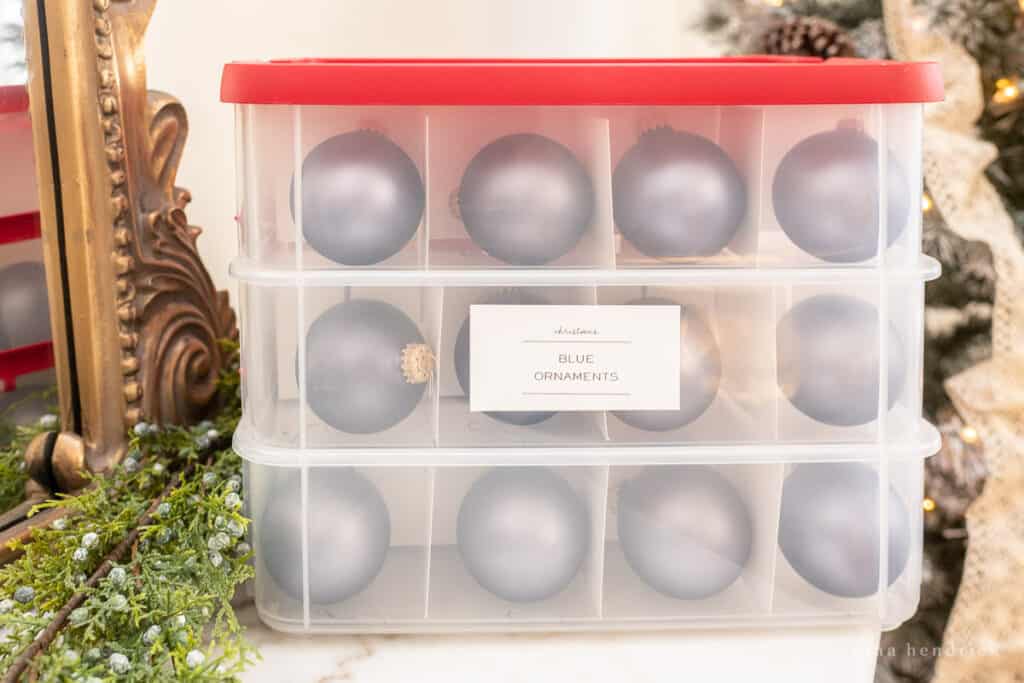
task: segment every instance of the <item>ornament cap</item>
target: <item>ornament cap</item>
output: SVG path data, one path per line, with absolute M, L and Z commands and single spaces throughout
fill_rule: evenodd
M 409 344 L 403 349 L 401 363 L 402 373 L 407 383 L 412 384 L 424 384 L 430 381 L 433 375 L 436 362 L 434 354 L 427 344 Z

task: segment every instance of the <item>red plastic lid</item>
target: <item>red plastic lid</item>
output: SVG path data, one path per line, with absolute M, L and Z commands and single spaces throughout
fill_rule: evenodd
M 37 344 L 6 350 L 0 350 L 0 391 L 7 392 L 15 390 L 17 377 L 54 368 L 54 351 L 52 342 L 43 342 Z
M 41 235 L 40 213 L 25 213 L 0 218 L 0 245 L 38 239 Z
M 795 57 L 755 56 L 711 59 L 638 60 L 300 60 L 230 63 L 225 66 L 220 99 L 228 103 L 304 105 L 543 105 L 562 106 L 607 105 L 789 105 L 939 102 L 943 97 L 943 79 L 937 63 Z
M 27 111 L 29 106 L 29 101 L 26 87 L 22 85 L 14 86 L 0 86 L 0 114 L 11 113 L 21 113 Z

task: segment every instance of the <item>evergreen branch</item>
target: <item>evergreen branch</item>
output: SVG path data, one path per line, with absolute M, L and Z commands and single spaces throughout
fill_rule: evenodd
M 121 464 L 76 495 L 39 504 L 32 512 L 61 510 L 62 518 L 35 530 L 29 540 L 12 544 L 22 555 L 0 571 L 0 669 L 11 667 L 5 680 L 50 683 L 72 679 L 88 683 L 104 681 L 232 681 L 258 655 L 245 641 L 230 602 L 240 584 L 252 577 L 251 548 L 245 540 L 249 521 L 241 515 L 241 459 L 227 446 L 240 417 L 239 382 L 236 345 L 227 350 L 235 355 L 220 381 L 221 413 L 212 421 L 188 428 L 138 424 L 129 434 L 128 455 Z
M 171 493 L 194 469 L 194 462 L 190 462 L 179 476 L 168 483 L 161 495 L 155 499 L 138 524 L 112 551 L 105 556 L 99 567 L 87 581 L 55 615 L 51 622 L 17 658 L 2 679 L 3 683 L 16 683 L 36 656 L 49 646 L 66 623 L 71 613 L 85 602 L 88 596 L 88 590 L 96 587 L 102 579 L 107 577 L 116 564 L 122 560 L 141 535 L 143 527 L 153 523 L 156 511 Z

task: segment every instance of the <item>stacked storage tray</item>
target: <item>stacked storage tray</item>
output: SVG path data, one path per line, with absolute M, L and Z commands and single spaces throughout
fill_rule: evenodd
M 939 276 L 938 263 L 920 254 L 922 105 L 941 98 L 941 77 L 935 65 L 835 60 L 753 58 L 686 61 L 298 61 L 228 64 L 221 97 L 237 107 L 239 255 L 232 268 L 241 290 L 244 415 L 234 445 L 246 462 L 246 504 L 254 522 L 257 607 L 274 629 L 307 632 L 430 632 L 765 626 L 863 623 L 895 628 L 917 610 L 921 569 L 923 460 L 939 448 L 939 435 L 921 416 L 924 283 Z M 650 237 L 651 225 L 678 229 Z
M 53 352 L 48 325 L 49 315 L 46 298 L 31 124 L 28 113 L 27 93 L 23 86 L 1 86 L 0 91 L 0 206 L 0 285 L 5 291 L 0 293 L 0 413 L 8 404 L 21 400 L 23 392 L 17 391 L 19 380 L 26 385 L 52 384 Z M 17 293 L 12 295 L 13 289 L 22 287 Z

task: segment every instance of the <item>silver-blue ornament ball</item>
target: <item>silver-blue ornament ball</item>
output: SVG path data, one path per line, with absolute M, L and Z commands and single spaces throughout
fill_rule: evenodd
M 470 318 L 468 315 L 458 332 L 454 349 L 454 369 L 460 386 L 469 400 L 471 388 Z M 557 413 L 548 411 L 492 411 L 484 414 L 499 421 L 518 426 L 531 426 L 544 422 L 552 417 Z M 490 305 L 549 305 L 549 301 L 521 289 L 504 291 L 487 299 L 483 303 Z
M 643 254 L 655 258 L 711 256 L 717 254 L 731 242 L 741 227 L 748 210 L 748 194 L 744 178 L 732 160 L 718 145 L 702 136 L 662 127 L 644 133 L 618 164 L 613 175 L 614 221 L 624 238 Z
M 653 432 L 663 432 L 678 429 L 691 423 L 701 416 L 713 403 L 719 391 L 722 372 L 722 363 L 719 347 L 714 334 L 707 322 L 694 306 L 680 305 L 680 409 L 674 410 L 614 411 L 614 415 L 628 425 L 641 430 Z M 632 301 L 628 305 L 654 305 L 668 306 L 680 304 L 667 299 L 651 297 Z
M 354 299 L 335 306 L 325 312 L 310 326 L 306 341 L 306 360 L 307 402 L 314 413 L 330 426 L 347 433 L 360 434 L 377 433 L 397 425 L 415 410 L 425 393 L 426 383 L 411 383 L 403 371 L 403 354 L 407 348 L 424 345 L 425 341 L 416 324 L 402 311 L 389 303 L 367 299 Z
M 33 262 L 19 262 L 0 270 L 0 350 L 23 347 L 52 340 L 45 269 L 41 264 Z
M 490 471 L 477 480 L 461 504 L 457 520 L 457 542 L 464 565 L 482 587 L 504 600 L 520 603 L 543 601 L 559 593 L 570 584 L 584 563 L 590 543 L 590 518 L 584 502 L 564 479 L 550 470 L 542 467 L 501 467 Z
M 835 130 L 814 135 L 799 143 L 784 156 L 773 179 L 772 196 L 775 214 L 781 228 L 797 246 L 820 259 L 838 263 L 856 263 L 872 258 L 878 251 L 880 226 L 879 147 L 878 142 L 860 129 L 843 127 Z M 920 194 L 913 192 L 906 171 L 890 151 L 887 156 L 885 189 L 888 245 L 894 244 L 906 227 L 912 206 Z
M 881 543 L 879 492 L 881 479 L 873 468 L 859 463 L 821 463 L 797 465 L 784 482 L 779 533 L 779 545 L 787 561 L 798 574 L 815 587 L 829 594 L 845 598 L 862 598 L 875 594 L 879 587 Z M 895 488 L 890 487 L 888 493 L 887 581 L 890 586 L 902 575 L 909 561 L 911 545 L 911 526 L 908 511 Z
M 464 172 L 458 194 L 458 202 L 461 218 L 471 239 L 487 254 L 509 264 L 519 266 L 538 266 L 554 261 L 570 252 L 592 225 L 596 203 L 592 178 L 570 149 L 552 139 L 538 134 L 523 133 L 505 136 L 485 146 L 471 161 Z
M 387 506 L 374 484 L 353 468 L 321 467 L 310 471 L 308 478 L 308 511 L 306 522 L 309 547 L 309 600 L 314 605 L 331 605 L 353 597 L 367 588 L 379 573 L 386 559 L 391 537 L 391 521 Z M 303 599 L 303 565 L 302 542 L 303 510 L 301 503 L 299 473 L 295 471 L 280 475 L 275 490 L 283 495 L 271 495 L 267 505 L 257 522 L 255 532 L 260 540 L 260 554 L 269 574 L 280 589 L 295 600 Z
M 867 424 L 878 417 L 880 377 L 881 373 L 878 311 L 872 304 L 850 296 L 829 294 L 815 296 L 798 303 L 779 322 L 777 332 L 778 385 L 792 405 L 809 417 L 828 425 L 847 427 Z M 891 410 L 901 396 L 906 378 L 907 352 L 898 330 L 890 323 L 887 339 L 888 404 Z
M 617 512 L 619 541 L 628 563 L 642 580 L 660 593 L 680 600 L 699 600 L 711 597 L 730 587 L 742 574 L 751 556 L 754 535 L 751 513 L 741 495 L 727 479 L 713 469 L 705 466 L 650 467 L 639 476 L 623 483 L 619 490 Z
M 352 266 L 369 266 L 383 261 L 399 252 L 416 234 L 423 216 L 426 195 L 423 181 L 415 163 L 395 142 L 375 131 L 360 130 L 334 136 L 315 147 L 303 162 L 302 189 L 302 230 L 307 241 L 318 253 L 340 264 Z

